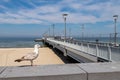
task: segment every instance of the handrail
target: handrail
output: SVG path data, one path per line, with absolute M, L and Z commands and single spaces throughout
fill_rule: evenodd
M 120 61 L 120 47 L 115 47 L 108 44 L 102 45 L 98 43 L 83 42 L 79 42 L 72 40 L 68 41 L 67 39 L 66 41 L 66 45 L 67 43 L 73 45 L 71 44 L 78 46 L 79 46 L 79 50 L 81 50 L 81 51 L 91 55 L 91 54 L 97 56 L 95 57 L 99 57 L 105 59 L 109 61 Z M 64 42 L 64 40 L 56 39 L 52 39 L 56 41 Z

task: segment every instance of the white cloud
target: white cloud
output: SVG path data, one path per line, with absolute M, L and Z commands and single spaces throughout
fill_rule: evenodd
M 11 0 L 4 0 L 2 1 L 8 2 Z
M 0 4 L 0 8 L 5 9 L 7 9 L 5 6 L 1 5 Z
M 39 24 L 43 22 L 39 20 L 27 19 L 12 19 L 14 18 L 10 19 L 12 18 L 8 19 L 4 19 L 0 18 L 1 23 L 7 23 L 5 22 L 12 24 L 30 24 L 34 23 L 35 24 Z
M 37 24 L 40 23 L 38 24 L 47 23 L 61 23 L 63 22 L 62 13 L 66 12 L 64 11 L 62 12 L 61 10 L 67 7 L 71 8 L 71 9 L 76 11 L 74 12 L 75 11 L 72 12 L 68 10 L 67 14 L 68 13 L 69 14 L 67 18 L 67 22 L 70 23 L 93 23 L 100 22 L 109 21 L 113 20 L 112 16 L 115 14 L 120 14 L 120 5 L 116 5 L 115 3 L 118 3 L 112 0 L 104 3 L 100 3 L 89 5 L 86 4 L 93 1 L 93 0 L 84 1 L 70 0 L 63 0 L 63 1 L 56 4 L 48 4 L 40 6 L 36 6 L 34 3 L 30 2 L 27 2 L 30 4 L 34 6 L 36 8 L 32 9 L 21 9 L 15 12 L 16 11 L 12 12 L 6 11 L 6 13 L 0 14 L 0 23 L 11 23 L 15 24 L 13 23 L 23 24 L 21 23 L 26 24 L 24 23 L 28 24 L 33 23 Z M 88 12 L 88 13 L 85 13 L 81 11 L 83 10 Z M 0 7 L 5 8 L 7 7 L 1 6 Z M 89 15 L 89 12 L 91 12 L 90 14 Z M 92 13 L 94 13 L 96 14 L 91 14 Z

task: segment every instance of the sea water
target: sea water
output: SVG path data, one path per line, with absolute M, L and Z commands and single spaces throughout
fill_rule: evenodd
M 7 38 L 9 37 L 0 37 L 0 48 L 30 48 L 34 47 L 35 43 L 36 44 L 44 45 L 43 44 L 42 42 L 36 42 L 33 40 L 41 38 L 39 37 L 40 38 L 34 37 L 29 38 L 31 37 L 28 38 L 17 37 L 19 38 L 14 37 L 16 38 L 12 37 Z M 103 37 L 105 38 L 98 38 L 100 37 L 94 38 L 86 38 L 82 39 L 82 38 L 75 37 L 73 38 L 78 40 L 82 41 L 80 40 L 89 41 L 96 41 L 97 38 L 99 41 L 100 42 L 110 42 L 110 39 L 108 38 Z M 117 43 L 120 43 L 120 38 L 117 38 Z M 111 42 L 114 42 L 113 38 L 112 40 L 111 38 Z
M 42 42 L 36 42 L 33 40 L 37 39 L 39 38 L 32 38 L 34 37 L 28 38 L 23 38 L 19 37 L 21 38 L 18 38 L 14 37 L 16 38 L 11 37 L 7 38 L 9 37 L 0 37 L 0 48 L 30 48 L 34 47 L 35 44 L 38 44 L 43 45 Z

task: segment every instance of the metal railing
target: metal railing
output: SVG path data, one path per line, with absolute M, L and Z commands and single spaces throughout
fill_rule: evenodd
M 97 57 L 103 58 L 103 59 L 111 61 L 120 61 L 120 47 L 116 47 L 112 45 L 109 43 L 102 43 L 92 42 L 88 42 L 80 41 L 82 42 L 75 40 L 66 40 L 66 43 L 77 45 L 79 46 L 79 50 L 88 54 L 93 55 Z M 53 39 L 59 41 L 64 42 L 64 40 L 62 39 Z

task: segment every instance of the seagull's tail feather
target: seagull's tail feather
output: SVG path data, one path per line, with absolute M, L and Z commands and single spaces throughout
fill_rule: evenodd
M 13 62 L 21 62 L 23 60 L 21 59 L 17 59 Z

